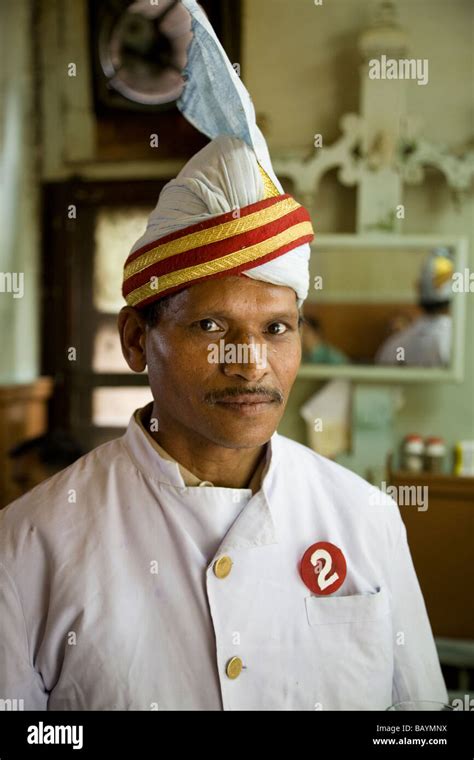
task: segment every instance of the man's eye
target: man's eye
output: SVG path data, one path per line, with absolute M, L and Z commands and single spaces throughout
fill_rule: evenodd
M 203 331 L 208 332 L 212 332 L 219 331 L 220 329 L 218 325 L 216 324 L 214 320 L 210 319 L 204 319 L 199 321 L 198 325 L 200 326 Z
M 277 335 L 284 334 L 287 330 L 287 326 L 283 323 L 279 322 L 281 323 L 276 322 L 271 324 L 268 329 L 269 331 L 272 335 Z

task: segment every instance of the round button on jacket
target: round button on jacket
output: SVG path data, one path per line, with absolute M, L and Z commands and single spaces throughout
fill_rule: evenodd
M 213 568 L 214 574 L 221 579 L 226 578 L 230 574 L 232 567 L 233 563 L 230 557 L 226 555 L 224 555 L 215 561 Z
M 242 670 L 243 665 L 242 660 L 238 657 L 232 657 L 228 662 L 226 666 L 226 672 L 227 676 L 231 679 L 236 679 L 240 674 Z

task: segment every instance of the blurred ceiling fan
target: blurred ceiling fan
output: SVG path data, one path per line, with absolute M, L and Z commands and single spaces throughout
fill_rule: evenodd
M 186 63 L 186 53 L 188 45 L 192 38 L 190 17 L 180 0 L 159 0 L 159 4 L 153 4 L 148 0 L 139 0 L 128 5 L 116 0 L 110 0 L 102 5 L 99 23 L 98 52 L 101 69 L 106 79 L 107 88 L 115 91 L 128 101 L 142 106 L 168 107 L 180 97 L 185 83 L 181 73 Z

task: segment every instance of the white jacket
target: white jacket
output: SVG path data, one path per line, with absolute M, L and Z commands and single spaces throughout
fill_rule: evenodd
M 383 710 L 394 702 L 411 699 L 448 700 L 426 611 L 407 545 L 405 528 L 395 503 L 373 507 L 373 489 L 358 476 L 275 432 L 267 448 L 267 464 L 261 489 L 252 496 L 251 490 L 214 487 L 186 487 L 177 463 L 162 458 L 132 416 L 126 435 L 99 447 L 0 512 L 0 699 L 22 699 L 25 710 Z M 307 548 L 318 541 L 330 541 L 343 551 L 347 564 L 347 579 L 331 596 L 316 596 L 302 581 L 298 565 Z M 231 572 L 224 579 L 216 576 L 213 563 L 224 554 L 232 560 Z M 226 675 L 227 664 L 232 657 L 240 658 L 244 667 L 236 679 Z

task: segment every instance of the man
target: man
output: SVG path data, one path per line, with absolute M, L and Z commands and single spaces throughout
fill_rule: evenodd
M 308 259 L 312 230 L 307 212 L 281 190 L 255 122 L 251 103 L 195 1 L 184 0 L 194 20 L 183 113 L 193 101 L 200 110 L 194 121 L 213 139 L 162 192 L 144 237 L 135 245 L 125 266 L 123 291 L 128 303 L 118 318 L 123 351 L 130 368 L 140 373 L 147 365 L 154 402 L 133 415 L 125 436 L 102 446 L 7 509 L 1 527 L 2 586 L 1 591 L 0 696 L 24 699 L 25 709 L 82 710 L 243 710 L 386 709 L 392 702 L 421 698 L 445 701 L 447 697 L 424 604 L 407 547 L 405 530 L 394 502 L 373 508 L 372 488 L 357 476 L 276 433 L 301 358 L 300 309 L 309 288 Z M 217 127 L 215 94 L 223 85 L 232 108 Z M 201 110 L 198 88 L 205 90 L 208 106 Z M 203 70 L 199 50 L 207 53 Z M 205 82 L 219 83 L 208 91 Z
M 451 355 L 452 333 L 451 301 L 453 293 L 452 288 L 452 278 L 454 270 L 454 263 L 449 249 L 438 247 L 433 250 L 424 263 L 418 288 L 419 294 L 419 305 L 423 313 L 410 325 L 388 338 L 380 348 L 375 359 L 376 364 L 433 367 L 449 366 Z

